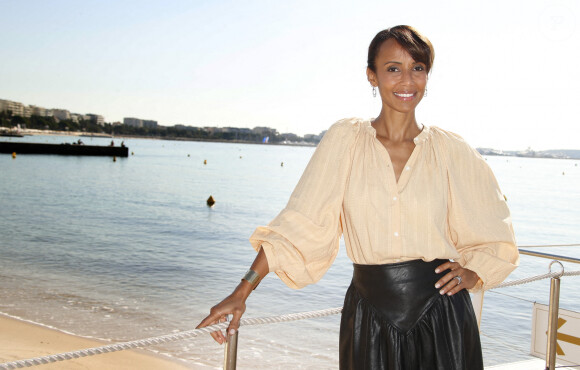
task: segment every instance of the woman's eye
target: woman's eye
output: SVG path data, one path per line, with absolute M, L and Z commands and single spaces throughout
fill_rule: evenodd
M 414 67 L 414 70 L 417 71 L 424 71 L 425 69 L 422 65 L 418 65 Z
M 393 66 L 389 67 L 388 67 L 387 71 L 390 72 L 397 72 L 398 70 L 398 68 Z

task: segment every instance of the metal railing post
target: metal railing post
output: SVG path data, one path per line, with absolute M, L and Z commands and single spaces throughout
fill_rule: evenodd
M 236 370 L 237 353 L 238 335 L 239 331 L 235 331 L 237 332 L 233 335 L 229 335 L 226 331 L 226 342 L 224 350 L 224 361 L 223 370 Z
M 546 355 L 546 370 L 554 370 L 556 364 L 557 334 L 558 322 L 559 304 L 560 282 L 560 278 L 564 272 L 564 266 L 558 261 L 552 261 L 550 264 L 550 272 L 552 264 L 556 263 L 560 264 L 562 271 L 558 276 L 551 278 L 550 291 L 549 311 L 548 318 L 547 344 Z

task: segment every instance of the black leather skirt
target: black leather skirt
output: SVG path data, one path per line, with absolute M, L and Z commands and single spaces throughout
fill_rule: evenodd
M 441 295 L 434 285 L 448 270 L 438 274 L 434 273 L 435 268 L 446 261 L 442 260 L 425 262 L 420 259 L 401 263 L 381 265 L 362 265 L 354 264 L 353 280 L 347 292 L 342 313 L 340 332 L 340 369 L 345 370 L 349 369 L 430 370 L 483 370 L 483 362 L 478 328 L 469 293 L 464 289 L 452 296 Z

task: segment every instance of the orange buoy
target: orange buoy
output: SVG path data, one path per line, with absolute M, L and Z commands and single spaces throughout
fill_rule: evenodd
M 207 160 L 204 160 L 204 165 L 206 165 L 207 164 Z
M 16 157 L 16 152 L 13 152 L 12 154 L 12 158 L 15 159 Z

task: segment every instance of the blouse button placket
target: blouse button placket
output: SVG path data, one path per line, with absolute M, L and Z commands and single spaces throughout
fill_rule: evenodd
M 398 193 L 392 196 L 392 213 L 393 217 L 392 219 L 393 251 L 393 258 L 397 258 L 401 256 L 402 252 L 401 229 L 401 206 L 399 198 L 399 194 Z

